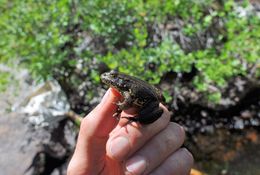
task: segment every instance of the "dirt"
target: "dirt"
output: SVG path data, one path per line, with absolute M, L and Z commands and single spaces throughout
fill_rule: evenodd
M 238 132 L 231 132 L 225 129 L 220 129 L 215 132 L 211 134 L 199 134 L 194 137 L 199 145 L 195 146 L 189 143 L 188 146 L 193 153 L 196 160 L 195 167 L 205 173 L 211 175 L 260 175 L 260 169 L 259 165 L 260 161 L 260 137 L 259 132 L 255 129 L 246 129 L 242 131 Z

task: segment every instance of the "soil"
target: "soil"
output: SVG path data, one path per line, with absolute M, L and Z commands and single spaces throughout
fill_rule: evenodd
M 187 147 L 189 147 L 195 158 L 195 168 L 210 175 L 260 175 L 260 169 L 259 165 L 260 161 L 260 149 L 259 151 L 260 144 L 260 140 L 259 131 L 252 129 L 246 129 L 239 132 L 236 132 L 225 129 L 218 129 L 217 131 L 211 134 L 197 134 L 194 138 L 196 141 L 196 145 L 187 141 Z

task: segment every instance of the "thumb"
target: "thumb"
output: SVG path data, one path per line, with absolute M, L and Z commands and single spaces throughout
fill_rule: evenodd
M 100 104 L 91 112 L 84 118 L 81 124 L 77 143 L 75 151 L 69 165 L 68 172 L 72 172 L 73 175 L 74 170 L 79 174 L 95 174 L 95 172 L 100 172 L 104 165 L 104 159 L 106 152 L 106 143 L 108 139 L 110 132 L 114 129 L 118 122 L 115 118 L 112 117 L 115 112 L 116 112 L 117 108 L 116 102 L 118 102 L 120 98 L 120 94 L 115 90 L 110 88 L 106 93 L 103 98 Z
M 99 104 L 95 108 L 95 109 L 90 112 L 84 119 L 81 125 L 80 134 L 83 132 L 83 135 L 89 137 L 101 138 L 108 137 L 108 135 L 116 125 L 119 122 L 112 117 L 114 113 L 115 113 L 117 109 L 117 105 L 116 104 L 120 99 L 120 94 L 114 89 L 110 88 L 106 93 Z

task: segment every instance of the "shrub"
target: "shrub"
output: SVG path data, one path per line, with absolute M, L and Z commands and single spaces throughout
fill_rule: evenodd
M 260 24 L 259 16 L 255 15 L 253 10 L 248 1 L 236 2 L 232 0 L 222 1 L 211 0 L 193 1 L 184 0 L 178 1 L 164 0 L 166 1 L 152 0 L 144 1 L 140 0 L 124 1 L 118 0 L 113 1 L 91 0 L 82 2 L 65 0 L 27 1 L 11 1 L 3 0 L 0 6 L 1 13 L 0 20 L 0 33 L 1 37 L 0 44 L 1 48 L 0 57 L 1 62 L 7 62 L 13 59 L 21 59 L 22 64 L 28 67 L 34 76 L 39 79 L 45 79 L 56 78 L 69 93 L 77 91 L 80 84 L 87 80 L 98 84 L 99 70 L 98 63 L 104 63 L 111 69 L 118 69 L 123 72 L 137 76 L 156 84 L 160 82 L 162 76 L 169 72 L 183 73 L 190 72 L 193 67 L 197 70 L 192 82 L 198 91 L 206 93 L 209 99 L 217 102 L 221 97 L 221 90 L 227 83 L 229 79 L 237 75 L 248 76 L 251 68 L 258 64 L 260 52 Z M 211 44 L 204 43 L 196 49 L 186 50 L 181 43 L 172 36 L 171 30 L 164 27 L 168 24 L 175 24 L 176 20 L 182 21 L 176 29 L 179 35 L 191 40 L 206 35 L 206 41 L 211 41 Z M 253 76 L 259 76 L 259 69 Z M 212 86 L 214 86 L 214 92 L 212 92 Z

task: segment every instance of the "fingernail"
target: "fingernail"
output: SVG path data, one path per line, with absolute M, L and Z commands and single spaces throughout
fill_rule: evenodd
M 108 89 L 103 97 L 101 101 L 101 103 L 104 103 L 108 98 L 111 90 L 109 89 Z
M 145 170 L 147 166 L 147 162 L 144 157 L 140 156 L 136 156 L 130 159 L 126 162 L 126 170 L 131 173 L 137 175 L 142 174 Z
M 129 153 L 130 149 L 130 144 L 128 139 L 124 137 L 117 137 L 119 138 L 115 138 L 112 142 L 111 140 L 110 149 L 111 156 L 114 156 L 112 157 L 118 160 L 122 160 L 124 157 L 125 156 Z

